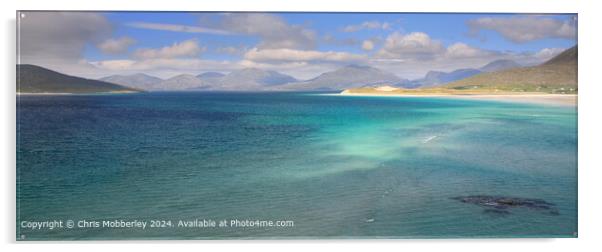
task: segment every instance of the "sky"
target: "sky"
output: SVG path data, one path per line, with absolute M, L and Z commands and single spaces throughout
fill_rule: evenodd
M 18 63 L 35 64 L 68 74 L 92 78 L 98 78 L 116 74 L 144 73 L 165 79 L 180 74 L 198 74 L 211 71 L 226 73 L 243 68 L 256 68 L 281 72 L 300 79 L 308 79 L 351 64 L 372 66 L 395 74 L 402 78 L 411 79 L 421 78 L 429 71 L 451 71 L 464 68 L 478 68 L 494 60 L 509 59 L 524 65 L 538 64 L 577 44 L 577 14 L 475 14 L 411 13 L 244 13 L 192 12 L 20 12 L 18 19 Z

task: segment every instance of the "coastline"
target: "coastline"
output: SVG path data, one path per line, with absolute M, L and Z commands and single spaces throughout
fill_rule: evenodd
M 442 98 L 465 99 L 491 101 L 521 103 L 545 105 L 564 106 L 572 106 L 577 107 L 577 94 L 557 94 L 535 93 L 521 93 L 485 94 L 461 94 L 439 93 L 406 93 L 406 94 L 391 92 L 374 92 L 370 93 L 352 92 L 344 91 L 339 93 L 325 94 L 321 94 L 319 95 L 337 96 L 392 97 L 433 97 Z M 40 93 L 18 92 L 15 94 L 18 96 L 54 96 L 77 95 L 95 95 L 118 94 L 123 94 L 138 93 L 141 91 L 112 91 L 108 92 L 82 93 L 69 93 L 65 92 L 49 93 Z
M 16 92 L 16 95 L 19 96 L 25 95 L 26 96 L 45 96 L 62 95 L 73 95 L 76 93 L 39 93 L 21 92 Z
M 484 100 L 505 102 L 524 103 L 545 105 L 568 106 L 572 106 L 577 107 L 577 94 L 556 94 L 534 93 L 512 94 L 513 93 L 499 94 L 456 94 L 434 93 L 412 94 L 388 93 L 381 92 L 377 93 L 354 93 L 345 91 L 332 95 L 349 96 L 366 96 L 389 97 L 439 97 L 448 98 L 467 99 Z
M 578 107 L 578 94 L 516 94 L 510 95 L 464 95 L 466 96 L 458 95 L 454 95 L 460 98 L 495 101 L 506 102 L 524 103 L 546 105 L 565 106 Z
M 19 96 L 25 95 L 26 96 L 52 96 L 73 95 L 87 95 L 118 94 L 126 94 L 135 93 L 139 93 L 142 91 L 129 91 L 125 90 L 127 91 L 118 91 L 100 92 L 80 93 L 57 92 L 56 93 L 52 92 L 42 92 L 38 93 L 26 92 L 16 92 L 16 95 Z

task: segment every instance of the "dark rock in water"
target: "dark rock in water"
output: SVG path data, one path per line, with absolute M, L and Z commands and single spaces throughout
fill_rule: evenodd
M 485 209 L 483 212 L 483 213 L 493 215 L 499 216 L 503 216 L 511 214 L 512 213 L 506 210 L 496 209 Z
M 508 213 L 507 209 L 514 208 L 524 208 L 538 210 L 553 215 L 560 215 L 554 204 L 540 199 L 534 199 L 514 197 L 498 196 L 476 195 L 472 196 L 468 196 L 452 197 L 451 199 L 460 201 L 460 202 L 472 204 L 487 208 L 484 212 L 489 213 L 505 214 Z

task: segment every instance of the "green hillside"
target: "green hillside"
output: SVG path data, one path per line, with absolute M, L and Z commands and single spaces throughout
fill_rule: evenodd
M 38 66 L 26 64 L 21 64 L 16 66 L 17 76 L 17 92 L 22 93 L 87 93 L 110 92 L 134 92 L 138 90 L 102 81 L 87 79 L 63 74 Z
M 538 92 L 561 93 L 577 93 L 578 89 L 577 82 L 577 46 L 574 46 L 546 62 L 537 66 L 527 67 L 520 67 L 498 72 L 483 73 L 442 86 L 441 87 L 459 90 L 478 89 L 484 89 L 505 91 L 518 92 Z

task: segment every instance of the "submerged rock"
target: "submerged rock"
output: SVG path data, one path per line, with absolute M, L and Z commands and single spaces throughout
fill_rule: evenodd
M 514 197 L 500 196 L 473 195 L 471 196 L 466 196 L 452 197 L 451 199 L 466 203 L 477 205 L 486 208 L 483 213 L 492 214 L 499 214 L 503 215 L 510 214 L 509 209 L 514 208 L 524 208 L 536 210 L 553 215 L 560 215 L 554 204 L 540 199 L 534 199 Z
M 505 216 L 510 214 L 512 213 L 506 210 L 500 209 L 485 209 L 483 212 L 483 213 L 495 216 Z

